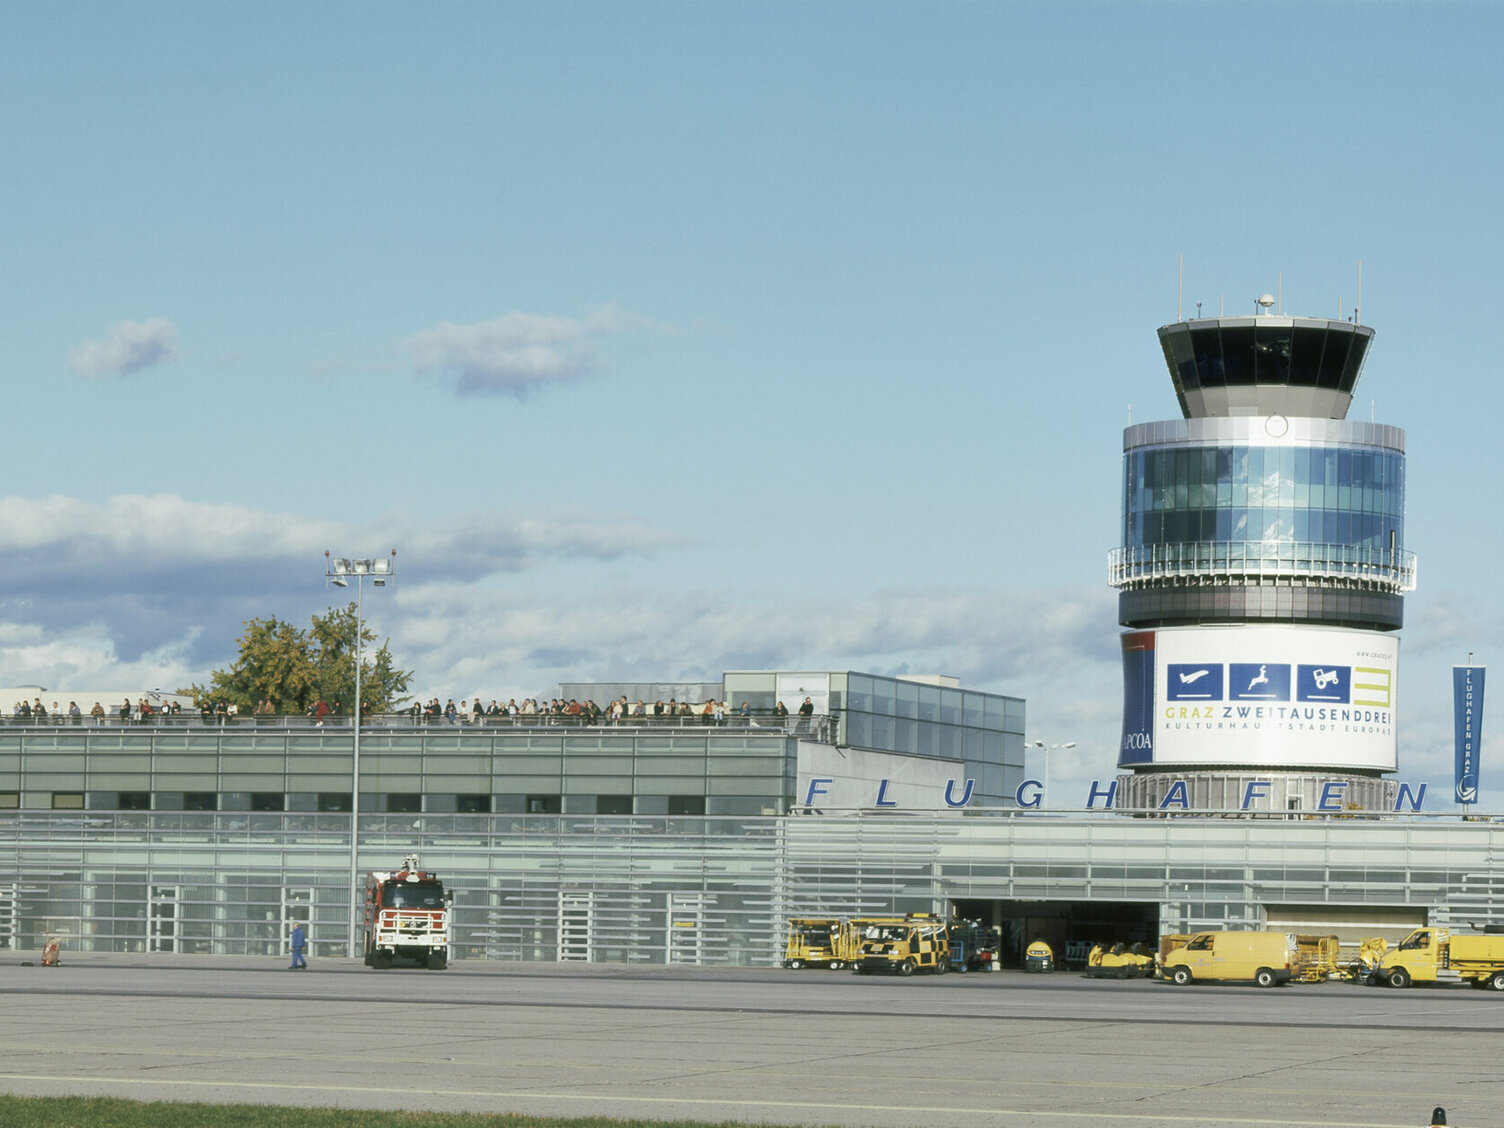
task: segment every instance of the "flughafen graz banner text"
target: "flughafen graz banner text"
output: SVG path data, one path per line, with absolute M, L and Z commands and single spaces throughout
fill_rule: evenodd
M 1345 798 L 1349 781 L 1331 780 L 1322 783 L 1316 807 L 1304 813 L 1353 813 Z M 921 808 L 905 804 L 901 786 L 888 779 L 878 780 L 871 810 L 917 810 Z M 1079 810 L 1113 809 L 1117 794 L 1117 782 L 1092 780 Z M 1428 789 L 1427 782 L 1399 782 L 1393 812 L 1420 812 Z M 817 810 L 829 802 L 830 789 L 837 781 L 833 778 L 816 777 L 808 779 L 800 806 L 805 811 Z M 947 780 L 942 797 L 943 809 L 961 809 L 968 806 L 974 791 L 974 780 Z M 1176 778 L 1155 810 L 1193 810 L 1188 781 Z M 1045 786 L 1038 780 L 1026 779 L 1017 787 L 1014 798 L 1019 809 L 1041 809 Z M 1256 805 L 1272 796 L 1273 781 L 1251 780 L 1244 787 L 1239 810 L 1267 810 Z

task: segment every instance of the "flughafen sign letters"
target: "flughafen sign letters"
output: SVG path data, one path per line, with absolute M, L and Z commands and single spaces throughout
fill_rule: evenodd
M 1322 783 L 1317 804 L 1310 813 L 1351 813 L 1343 798 L 1350 780 L 1330 780 Z M 1399 782 L 1393 812 L 1419 812 L 1424 802 L 1428 784 Z M 1104 785 L 1101 780 L 1092 780 L 1082 809 L 1113 809 L 1117 791 L 1117 780 Z M 1024 779 L 1013 795 L 1018 808 L 1028 810 L 1041 809 L 1045 786 L 1038 780 Z M 1155 810 L 1193 810 L 1186 779 L 1176 779 Z M 946 808 L 959 809 L 967 806 L 973 794 L 974 780 L 966 779 L 958 797 L 957 788 L 960 781 L 949 779 L 942 798 Z M 1246 783 L 1239 810 L 1265 810 L 1255 806 L 1257 800 L 1270 798 L 1273 781 L 1254 780 Z M 891 779 L 881 779 L 871 807 L 884 810 L 903 810 Z M 809 779 L 802 806 L 806 811 L 820 807 L 819 800 L 836 781 L 833 777 Z

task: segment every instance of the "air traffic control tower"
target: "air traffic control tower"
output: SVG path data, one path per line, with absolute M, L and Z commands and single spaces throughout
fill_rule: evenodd
M 1403 593 L 1415 587 L 1416 559 L 1404 546 L 1405 459 L 1402 429 L 1345 418 L 1374 332 L 1359 322 L 1273 315 L 1274 298 L 1263 296 L 1255 316 L 1196 318 L 1157 330 L 1183 418 L 1129 426 L 1125 431 L 1121 544 L 1109 554 L 1109 581 L 1118 591 L 1124 678 L 1124 717 L 1115 807 L 1122 810 L 1393 810 L 1399 692 L 1398 629 L 1403 625 Z

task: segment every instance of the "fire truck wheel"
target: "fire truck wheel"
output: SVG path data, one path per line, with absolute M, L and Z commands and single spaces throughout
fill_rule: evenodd
M 905 976 L 911 975 L 915 969 L 915 961 L 911 958 L 906 958 L 898 965 L 897 970 L 900 975 Z
M 373 954 L 372 961 L 372 966 L 378 969 L 383 970 L 389 969 L 392 965 L 392 957 L 389 952 L 380 951 Z
M 427 967 L 431 970 L 444 970 L 447 964 L 447 952 L 443 950 L 431 950 L 427 959 Z

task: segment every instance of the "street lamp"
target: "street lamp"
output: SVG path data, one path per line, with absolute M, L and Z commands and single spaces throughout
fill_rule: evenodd
M 371 577 L 375 587 L 384 587 L 395 574 L 395 549 L 388 557 L 363 559 L 335 558 L 326 550 L 326 583 L 347 589 L 350 576 L 355 578 L 357 585 L 355 648 L 355 691 L 352 718 L 353 741 L 349 877 L 351 896 L 351 907 L 348 955 L 353 958 L 357 955 L 358 937 L 362 895 L 358 864 L 359 766 L 362 707 L 361 697 L 363 608 L 363 586 L 365 578 Z
M 1076 747 L 1076 742 L 1058 743 L 1047 745 L 1042 741 L 1033 741 L 1029 746 L 1042 750 L 1044 759 L 1044 769 L 1043 792 L 1041 800 L 1041 806 L 1048 802 L 1049 782 L 1049 763 L 1050 753 L 1056 750 L 1070 749 Z

